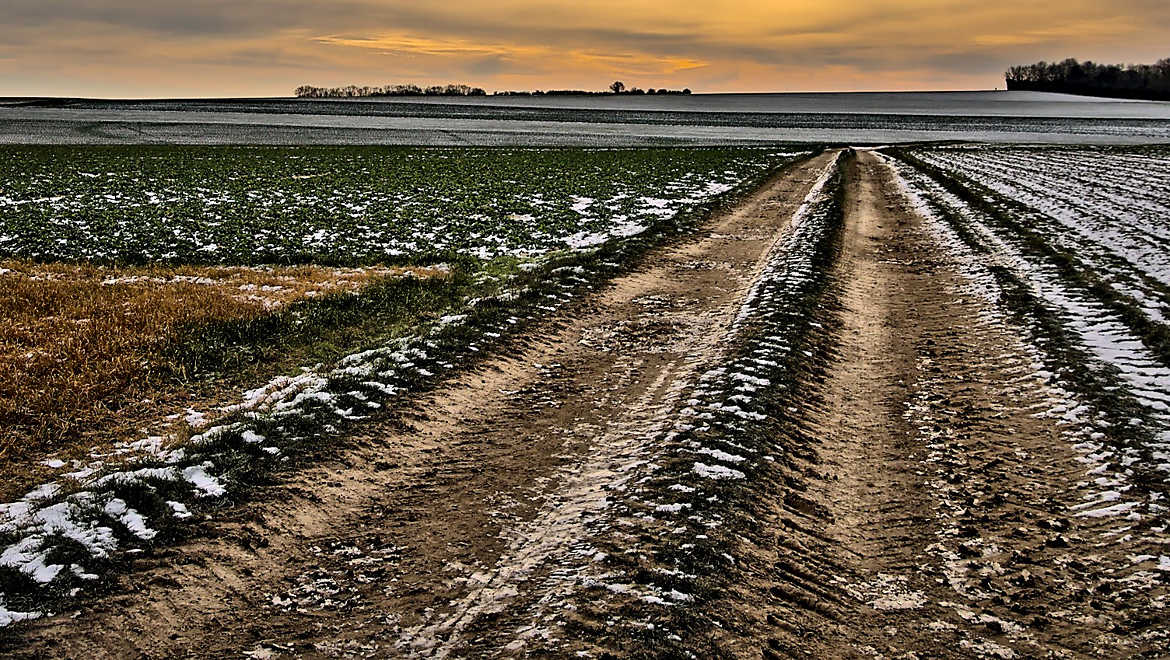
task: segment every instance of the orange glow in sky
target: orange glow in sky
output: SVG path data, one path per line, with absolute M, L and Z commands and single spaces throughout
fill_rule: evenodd
M 1002 71 L 1011 64 L 1075 57 L 1107 62 L 1150 62 L 1170 55 L 1170 3 L 1163 0 L 962 1 L 892 0 L 849 1 L 597 0 L 560 3 L 534 0 L 462 0 L 445 3 L 399 0 L 99 0 L 6 0 L 2 15 L 4 38 L 0 40 L 0 96 L 39 95 L 130 97 L 181 96 L 285 96 L 298 84 L 320 85 L 463 82 L 491 89 L 603 88 L 616 78 L 641 87 L 690 87 L 698 92 L 947 89 L 987 89 L 1002 85 Z

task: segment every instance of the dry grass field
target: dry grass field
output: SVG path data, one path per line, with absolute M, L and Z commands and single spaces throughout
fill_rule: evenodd
M 8 477 L 13 469 L 27 469 L 25 458 L 46 453 L 90 450 L 94 445 L 123 440 L 142 423 L 175 414 L 193 403 L 200 390 L 173 349 L 180 338 L 208 325 L 253 320 L 268 316 L 295 302 L 338 293 L 357 294 L 372 280 L 398 276 L 408 269 L 400 267 L 339 268 L 310 266 L 260 267 L 151 266 L 114 268 L 89 265 L 52 264 L 0 261 L 0 312 L 8 321 L 0 326 L 0 464 Z M 435 275 L 442 271 L 414 268 L 411 273 Z

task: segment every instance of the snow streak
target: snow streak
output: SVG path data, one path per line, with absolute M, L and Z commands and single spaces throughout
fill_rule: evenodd
M 659 452 L 615 489 L 614 522 L 609 524 L 614 546 L 595 558 L 582 583 L 589 589 L 589 601 L 622 599 L 640 613 L 627 620 L 629 634 L 684 645 L 685 629 L 671 629 L 672 609 L 697 603 L 709 594 L 722 569 L 735 562 L 729 551 L 745 498 L 768 479 L 786 451 L 777 428 L 780 417 L 800 412 L 777 407 L 776 402 L 796 381 L 798 371 L 811 355 L 806 349 L 807 336 L 819 328 L 811 313 L 821 305 L 840 221 L 838 157 L 826 167 L 792 220 L 792 226 L 778 238 L 735 318 L 724 359 L 703 373 L 688 392 L 669 429 L 651 443 Z M 647 624 L 644 608 L 664 608 Z
M 1036 413 L 1054 418 L 1085 466 L 1084 499 L 1072 514 L 1084 518 L 1116 518 L 1123 522 L 1115 534 L 1136 538 L 1170 555 L 1165 539 L 1170 471 L 1170 367 L 1148 350 L 1121 317 L 1083 287 L 1061 276 L 1054 266 L 1027 249 L 1023 239 L 922 171 L 887 157 L 930 229 L 957 260 L 969 284 L 969 293 L 989 301 L 992 313 L 1009 315 L 1023 330 L 1035 373 L 1046 383 L 1049 408 Z

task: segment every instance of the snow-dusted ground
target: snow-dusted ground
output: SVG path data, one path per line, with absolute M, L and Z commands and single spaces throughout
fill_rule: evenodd
M 785 386 L 794 364 L 807 357 L 798 346 L 810 322 L 803 307 L 824 274 L 818 262 L 832 236 L 835 209 L 831 185 L 838 166 L 836 157 L 828 162 L 793 217 L 791 227 L 780 234 L 769 250 L 767 261 L 745 296 L 723 341 L 727 357 L 699 374 L 695 382 L 678 391 L 679 407 L 662 421 L 661 428 L 606 489 L 614 493 L 608 514 L 593 531 L 604 536 L 612 533 L 619 539 L 612 551 L 642 557 L 652 565 L 651 578 L 630 573 L 628 564 L 608 562 L 606 555 L 590 545 L 591 552 L 580 554 L 581 566 L 571 571 L 580 585 L 610 598 L 638 600 L 644 606 L 672 608 L 691 602 L 698 583 L 708 577 L 687 564 L 723 548 L 714 541 L 714 530 L 725 526 L 725 488 L 746 482 L 765 472 L 783 450 L 751 441 L 751 432 L 769 419 L 770 403 L 765 395 Z M 644 626 L 640 621 L 613 620 L 614 625 Z M 670 640 L 683 639 L 673 631 L 659 629 Z M 634 538 L 658 540 L 652 548 Z M 674 550 L 680 553 L 676 560 L 666 559 Z
M 20 144 L 140 144 L 146 141 L 179 144 L 365 144 L 447 145 L 616 146 L 771 143 L 776 140 L 859 144 L 944 140 L 975 140 L 983 142 L 1101 144 L 1165 142 L 1170 134 L 1166 104 L 1019 91 L 896 93 L 761 94 L 593 97 L 566 96 L 465 98 L 443 97 L 306 100 L 283 99 L 235 101 L 213 99 L 188 101 L 65 102 L 62 107 L 1 107 L 0 142 Z
M 454 368 L 454 363 L 438 357 L 444 344 L 466 328 L 476 307 L 486 301 L 468 300 L 466 314 L 446 316 L 420 336 L 397 340 L 385 347 L 350 355 L 330 367 L 305 368 L 300 375 L 279 377 L 245 394 L 241 402 L 215 411 L 190 411 L 185 419 L 196 433 L 186 440 L 173 436 L 152 436 L 136 442 L 117 444 L 111 451 L 93 452 L 86 460 L 47 459 L 44 465 L 59 470 L 59 480 L 38 487 L 16 502 L 0 504 L 0 539 L 11 540 L 0 554 L 0 568 L 21 573 L 30 587 L 73 596 L 97 578 L 117 552 L 137 552 L 135 548 L 154 539 L 160 518 L 187 519 L 200 501 L 228 496 L 238 484 L 229 466 L 242 460 L 261 470 L 279 465 L 300 445 L 338 435 L 343 424 L 360 420 L 408 393 L 419 382 L 426 382 Z M 536 298 L 542 308 L 553 308 L 575 298 L 574 271 L 561 272 L 560 282 Z M 470 355 L 489 345 L 520 318 L 512 316 L 473 330 L 480 338 L 462 348 Z M 38 616 L 42 613 L 0 610 L 0 625 Z M 498 296 L 505 301 L 534 297 L 530 289 L 510 289 Z M 56 558 L 70 553 L 81 557 L 68 563 Z M 123 493 L 136 501 L 132 505 L 119 496 Z
M 440 618 L 401 631 L 399 648 L 426 649 L 430 657 L 444 657 L 468 643 L 463 631 L 478 616 L 499 611 L 522 593 L 530 604 L 513 651 L 531 639 L 550 641 L 560 637 L 554 621 L 581 588 L 602 598 L 636 601 L 642 607 L 673 608 L 692 602 L 695 583 L 703 577 L 664 562 L 654 565 L 651 578 L 630 573 L 609 555 L 643 553 L 644 547 L 609 547 L 608 537 L 644 524 L 662 532 L 662 543 L 687 549 L 709 543 L 710 531 L 722 525 L 720 489 L 730 483 L 740 484 L 774 457 L 736 442 L 744 429 L 765 419 L 762 393 L 774 385 L 770 380 L 788 363 L 804 316 L 793 303 L 804 298 L 818 277 L 817 256 L 830 238 L 832 196 L 827 189 L 836 169 L 837 157 L 821 165 L 818 178 L 786 230 L 778 236 L 740 306 L 726 310 L 729 333 L 714 337 L 686 336 L 680 356 L 666 365 L 629 413 L 590 431 L 592 438 L 583 459 L 564 468 L 563 485 L 554 499 L 534 518 L 508 534 L 509 548 L 493 569 L 473 577 L 475 587 Z M 614 618 L 613 626 L 645 625 L 641 622 Z M 697 346 L 715 341 L 717 358 Z M 548 579 L 533 579 L 542 569 L 548 571 Z M 752 350 L 741 349 L 746 340 Z
M 1166 506 L 1170 469 L 1170 368 L 1153 355 L 1112 311 L 1072 283 L 1063 280 L 1052 265 L 1025 253 L 1018 238 L 999 229 L 990 219 L 920 171 L 886 156 L 901 178 L 907 195 L 914 201 L 931 229 L 955 256 L 969 282 L 969 292 L 988 301 L 1000 316 L 1007 296 L 1003 280 L 992 271 L 1000 269 L 1022 285 L 1059 319 L 1090 362 L 1086 367 L 1114 382 L 1115 394 L 1138 405 L 1143 417 L 1117 420 L 1116 411 L 1104 410 L 1077 390 L 1074 373 L 1050 348 L 1053 340 L 1036 325 L 1029 326 L 1026 350 L 1032 355 L 1034 371 L 1047 382 L 1050 407 L 1036 413 L 1057 419 L 1085 466 L 1086 499 L 1075 515 L 1091 518 L 1118 517 L 1117 537 L 1122 537 L 1137 521 L 1146 521 L 1156 533 L 1170 511 Z M 970 236 L 963 238 L 946 216 L 955 219 Z M 1164 540 L 1146 539 L 1168 551 Z M 1138 474 L 1161 474 L 1153 481 Z
M 1139 152 L 1099 149 L 973 148 L 923 149 L 914 153 L 926 162 L 984 186 L 1031 209 L 1023 219 L 1039 231 L 1045 232 L 1056 244 L 1085 259 L 1110 278 L 1111 283 L 1141 302 L 1147 315 L 1163 323 L 1170 308 L 1170 192 L 1170 151 L 1152 150 Z
M 571 152 L 540 150 L 478 151 L 429 150 L 328 152 L 278 151 L 242 148 L 231 152 L 195 152 L 183 158 L 150 152 L 141 170 L 132 159 L 100 152 L 84 157 L 38 159 L 24 166 L 0 167 L 0 257 L 51 260 L 256 264 L 306 260 L 381 262 L 397 258 L 456 253 L 487 259 L 504 256 L 527 258 L 558 250 L 587 247 L 645 231 L 656 219 L 673 216 L 805 152 L 789 149 L 698 150 L 662 153 L 628 150 L 582 150 Z
M 446 316 L 422 335 L 398 340 L 385 347 L 350 355 L 330 367 L 305 368 L 300 375 L 279 377 L 245 394 L 241 402 L 215 411 L 189 411 L 186 420 L 195 432 L 189 439 L 159 435 L 115 446 L 111 451 L 94 451 L 86 460 L 47 459 L 45 466 L 59 470 L 59 480 L 42 485 L 15 502 L 0 504 L 0 538 L 9 542 L 0 554 L 0 567 L 23 575 L 29 587 L 72 596 L 96 579 L 118 552 L 131 552 L 154 539 L 161 518 L 187 519 L 200 501 L 228 496 L 238 484 L 230 466 L 242 460 L 261 470 L 278 466 L 300 445 L 338 435 L 343 424 L 360 420 L 409 392 L 419 382 L 427 382 L 455 367 L 450 361 L 437 357 L 443 345 L 467 327 L 477 306 L 488 301 L 468 300 L 465 314 Z M 554 308 L 574 298 L 577 287 L 572 270 L 553 277 L 560 282 L 534 300 L 544 308 Z M 512 316 L 473 330 L 481 338 L 462 347 L 470 355 L 489 345 L 520 318 Z M 17 612 L 2 610 L 0 624 L 41 616 L 37 611 Z M 512 288 L 498 296 L 504 301 L 535 297 L 533 290 Z M 81 556 L 68 563 L 56 558 L 65 555 Z

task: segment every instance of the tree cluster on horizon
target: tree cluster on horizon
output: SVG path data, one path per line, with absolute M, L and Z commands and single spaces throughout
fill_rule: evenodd
M 319 87 L 303 85 L 295 89 L 295 96 L 302 98 L 350 98 L 392 96 L 487 96 L 484 89 L 463 84 L 438 85 L 426 87 L 410 84 L 395 84 L 397 85 L 374 86 Z
M 438 85 L 426 87 L 410 84 L 395 84 L 397 85 L 369 86 L 319 87 L 308 85 L 297 87 L 294 93 L 297 98 L 352 98 L 406 96 L 486 96 L 487 92 L 482 88 L 461 84 Z M 555 96 L 588 95 L 594 96 L 611 95 L 688 95 L 692 93 L 689 88 L 679 90 L 650 88 L 645 90 L 637 87 L 627 88 L 622 81 L 614 81 L 606 91 L 595 91 L 564 89 L 520 91 L 493 91 L 492 96 Z
M 1029 65 L 1012 66 L 1006 73 L 1007 89 L 1057 92 L 1112 97 L 1170 100 L 1170 58 L 1164 58 L 1152 65 L 1144 64 L 1119 65 L 1115 64 L 1101 64 L 1090 61 L 1081 62 L 1072 58 L 1058 62 L 1041 62 Z

